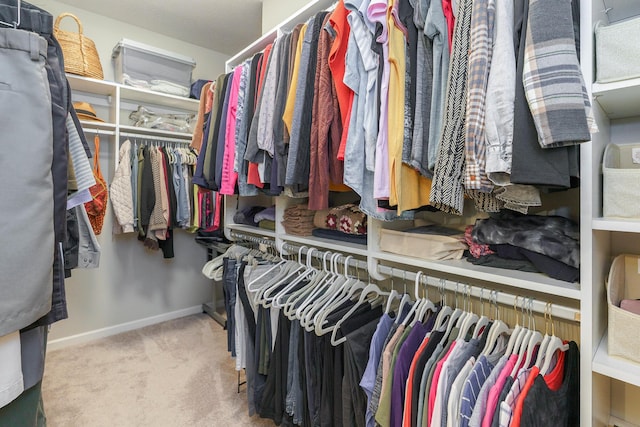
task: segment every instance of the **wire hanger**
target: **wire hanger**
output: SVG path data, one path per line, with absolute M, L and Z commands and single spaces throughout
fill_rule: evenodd
M 15 29 L 19 28 L 21 23 L 21 0 L 17 0 L 17 18 L 15 22 L 9 23 L 0 20 L 0 24 L 4 25 L 8 27 L 11 27 Z

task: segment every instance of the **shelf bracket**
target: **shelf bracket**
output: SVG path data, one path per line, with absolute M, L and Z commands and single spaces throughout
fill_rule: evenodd
M 377 258 L 372 257 L 368 257 L 367 262 L 368 273 L 370 277 L 371 278 L 375 280 L 380 281 L 387 279 L 387 276 L 384 275 L 379 272 L 378 267 L 379 262 Z

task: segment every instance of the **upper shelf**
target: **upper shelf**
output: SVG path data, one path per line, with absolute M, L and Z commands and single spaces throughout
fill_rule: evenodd
M 305 5 L 287 19 L 279 24 L 241 51 L 226 61 L 226 70 L 229 71 L 253 55 L 264 50 L 267 45 L 276 39 L 280 32 L 285 31 L 291 31 L 298 23 L 303 23 L 320 11 L 331 8 L 336 2 L 335 0 L 311 0 Z
M 618 119 L 640 115 L 640 78 L 636 78 L 610 83 L 594 83 L 592 87 L 593 98 L 598 102 L 607 116 L 611 119 Z
M 554 295 L 576 300 L 581 298 L 580 284 L 560 281 L 538 273 L 533 273 L 482 266 L 477 266 L 464 260 L 446 261 L 433 261 L 399 255 L 381 251 L 370 254 L 374 258 L 391 262 L 412 265 L 432 271 L 445 273 L 487 282 L 506 285 L 510 287 Z
M 621 232 L 636 233 L 640 233 L 640 220 L 626 219 L 619 218 L 614 219 L 608 218 L 597 218 L 592 221 L 592 227 L 594 230 L 611 231 Z
M 113 82 L 84 77 L 71 74 L 66 74 L 67 78 L 73 90 L 88 93 L 106 96 L 115 96 L 119 88 L 121 98 L 147 104 L 159 105 L 189 111 L 197 111 L 199 106 L 199 101 L 194 99 L 157 92 L 128 86 Z

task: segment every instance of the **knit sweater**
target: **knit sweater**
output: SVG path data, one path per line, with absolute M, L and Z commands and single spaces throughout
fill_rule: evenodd
M 132 168 L 131 159 L 131 142 L 127 140 L 120 146 L 119 155 L 119 164 L 110 187 L 111 204 L 113 208 L 116 220 L 113 224 L 113 234 L 129 233 L 134 231 L 134 223 L 133 200 L 131 182 L 131 172 Z

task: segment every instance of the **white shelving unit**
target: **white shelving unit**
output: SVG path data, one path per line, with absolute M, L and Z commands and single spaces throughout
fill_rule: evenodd
M 631 384 L 640 388 L 640 365 L 621 358 L 609 356 L 607 348 L 608 344 L 608 336 L 605 334 L 599 344 L 593 360 L 593 371 L 597 373 L 625 383 Z
M 301 202 L 283 197 L 241 200 L 227 197 L 225 228 L 265 235 L 275 239 L 278 246 L 290 242 L 353 255 L 366 259 L 370 274 L 376 278 L 390 266 L 400 265 L 438 277 L 509 290 L 511 294 L 530 295 L 553 302 L 560 301 L 581 311 L 575 320 L 580 322 L 581 376 L 581 426 L 607 426 L 611 419 L 624 419 L 624 411 L 616 406 L 614 388 L 620 384 L 637 388 L 638 394 L 629 398 L 637 400 L 640 395 L 640 365 L 608 356 L 606 336 L 607 324 L 607 309 L 604 285 L 612 257 L 635 246 L 640 253 L 640 220 L 630 220 L 602 217 L 601 161 L 606 145 L 611 142 L 628 142 L 632 139 L 638 140 L 640 133 L 640 78 L 619 82 L 603 84 L 592 83 L 595 79 L 595 49 L 593 29 L 597 21 L 604 25 L 640 13 L 640 2 L 633 0 L 579 0 L 581 13 L 581 62 L 588 91 L 592 97 L 593 112 L 600 131 L 593 136 L 592 142 L 581 145 L 581 185 L 578 199 L 564 201 L 579 220 L 581 227 L 581 283 L 568 283 L 552 279 L 544 275 L 477 266 L 464 261 L 429 261 L 414 257 L 402 256 L 382 251 L 378 243 L 380 228 L 396 226 L 369 221 L 369 235 L 367 248 L 320 239 L 287 235 L 281 223 L 285 207 Z M 310 1 L 307 6 L 230 59 L 226 65 L 228 71 L 262 49 L 276 38 L 279 32 L 307 19 L 318 11 L 329 8 L 334 1 Z M 237 208 L 257 203 L 266 206 L 276 204 L 276 232 L 270 233 L 235 225 L 230 221 Z M 640 424 L 640 419 L 626 419 L 631 423 Z
M 68 74 L 67 78 L 72 90 L 72 102 L 85 101 L 90 103 L 95 109 L 98 115 L 104 122 L 82 120 L 81 123 L 85 132 L 103 134 L 110 137 L 109 141 L 113 141 L 113 146 L 108 156 L 113 159 L 114 165 L 110 170 L 115 170 L 118 165 L 118 152 L 121 140 L 124 136 L 131 137 L 137 137 L 142 140 L 156 138 L 177 142 L 190 143 L 192 133 L 174 132 L 156 129 L 150 129 L 133 126 L 128 117 L 131 112 L 141 105 L 163 112 L 170 112 L 178 114 L 191 113 L 197 113 L 199 106 L 198 100 L 131 87 L 116 83 Z
M 630 252 L 640 253 L 640 219 L 602 218 L 602 186 L 601 165 L 604 151 L 608 143 L 626 143 L 639 140 L 640 127 L 640 77 L 627 80 L 602 84 L 596 82 L 589 85 L 593 101 L 593 110 L 600 132 L 594 136 L 591 144 L 582 149 L 582 220 L 581 248 L 583 252 L 581 273 L 583 286 L 582 305 L 582 350 L 590 355 L 591 359 L 582 363 L 582 424 L 596 426 L 609 425 L 611 419 L 620 419 L 635 425 L 640 424 L 640 419 L 632 413 L 635 409 L 624 405 L 623 401 L 632 402 L 640 399 L 640 364 L 620 358 L 608 356 L 607 344 L 607 305 L 605 283 L 612 259 L 618 254 Z M 587 83 L 595 81 L 596 74 L 594 57 L 596 56 L 593 29 L 597 25 L 608 25 L 640 14 L 640 2 L 633 0 L 581 0 L 581 48 L 583 72 Z

